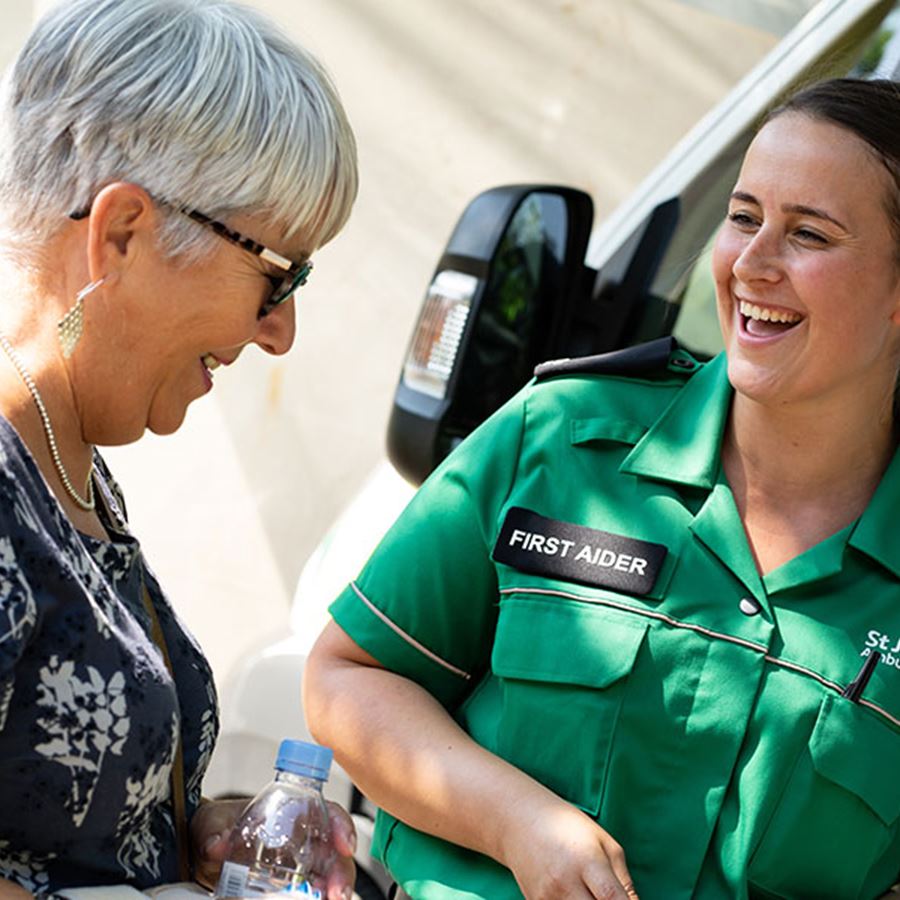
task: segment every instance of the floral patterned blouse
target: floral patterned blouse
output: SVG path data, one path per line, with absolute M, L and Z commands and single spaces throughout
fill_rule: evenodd
M 177 850 L 172 818 L 170 776 L 177 732 L 182 733 L 187 815 L 199 804 L 201 782 L 219 728 L 212 674 L 202 652 L 171 609 L 127 527 L 120 494 L 98 454 L 94 460 L 98 512 L 112 538 L 104 542 L 76 531 L 47 487 L 31 455 L 9 423 L 0 416 L 0 875 L 39 895 L 67 887 L 127 882 L 138 888 L 178 880 Z M 151 636 L 150 622 L 143 603 L 144 582 L 153 600 L 175 672 L 174 683 Z

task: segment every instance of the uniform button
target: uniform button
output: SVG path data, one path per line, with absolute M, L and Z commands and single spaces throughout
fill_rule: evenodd
M 739 607 L 741 612 L 748 616 L 752 616 L 758 614 L 761 610 L 760 604 L 754 599 L 745 597 L 740 600 Z
M 694 369 L 695 363 L 691 360 L 687 359 L 683 357 L 676 357 L 671 360 L 671 364 L 676 367 L 680 368 L 689 369 Z

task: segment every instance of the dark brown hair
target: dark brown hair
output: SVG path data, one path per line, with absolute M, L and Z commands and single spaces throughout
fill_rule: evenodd
M 819 82 L 799 91 L 767 115 L 763 125 L 780 115 L 791 112 L 803 114 L 822 121 L 831 123 L 848 130 L 865 142 L 885 167 L 893 180 L 894 190 L 884 199 L 896 242 L 896 257 L 900 265 L 900 84 L 890 80 L 866 80 L 850 78 L 838 78 Z
M 900 83 L 888 80 L 865 80 L 849 78 L 838 78 L 819 82 L 799 91 L 768 114 L 763 124 L 785 113 L 798 113 L 845 128 L 866 143 L 890 174 L 894 187 L 884 199 L 895 240 L 895 260 L 900 268 Z M 900 372 L 899 370 L 893 396 L 893 423 L 895 440 L 900 441 Z

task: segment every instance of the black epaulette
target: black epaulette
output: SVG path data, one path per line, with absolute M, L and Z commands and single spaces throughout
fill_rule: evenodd
M 697 368 L 697 363 L 685 354 L 672 355 L 680 349 L 677 342 L 671 335 L 639 345 L 601 354 L 579 358 L 554 360 L 542 363 L 535 368 L 534 375 L 538 381 L 551 377 L 574 374 L 598 374 L 628 376 L 660 375 L 671 370 L 670 365 L 689 372 Z

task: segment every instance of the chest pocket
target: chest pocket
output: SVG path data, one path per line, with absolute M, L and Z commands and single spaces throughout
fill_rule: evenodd
M 638 616 L 614 612 L 560 599 L 539 599 L 514 595 L 502 600 L 492 658 L 492 670 L 501 682 L 502 700 L 497 742 L 499 754 L 565 799 L 592 815 L 598 812 L 603 793 L 607 762 L 614 739 L 626 684 L 647 629 L 647 622 Z
M 792 776 L 750 863 L 750 883 L 780 896 L 828 898 L 851 900 L 870 890 L 864 880 L 873 873 L 883 872 L 885 891 L 896 877 L 900 862 L 900 734 L 862 707 L 836 695 L 825 697 L 807 748 L 796 763 Z
M 570 427 L 570 439 L 573 446 L 585 445 L 595 442 L 606 442 L 619 443 L 629 446 L 634 446 L 643 436 L 647 430 L 646 426 L 636 422 L 617 417 L 598 417 L 594 418 L 573 420 Z

